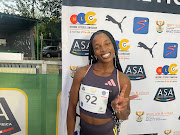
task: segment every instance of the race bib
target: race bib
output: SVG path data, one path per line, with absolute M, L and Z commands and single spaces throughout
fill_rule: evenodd
M 109 90 L 99 88 L 85 85 L 81 84 L 80 90 L 79 91 L 79 95 L 80 107 L 87 111 L 100 114 L 105 114 L 107 107 L 108 100 L 109 94 Z

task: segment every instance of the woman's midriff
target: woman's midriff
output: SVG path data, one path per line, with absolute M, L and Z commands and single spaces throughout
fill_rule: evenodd
M 80 117 L 86 122 L 93 125 L 102 125 L 108 122 L 112 119 L 111 117 L 106 119 L 100 119 L 88 116 L 82 113 L 80 113 Z

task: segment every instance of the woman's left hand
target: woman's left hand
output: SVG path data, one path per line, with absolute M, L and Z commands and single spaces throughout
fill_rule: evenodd
M 127 84 L 125 84 L 122 89 L 120 95 L 111 102 L 111 106 L 115 111 L 119 112 L 123 111 L 127 109 L 129 105 L 129 101 L 138 97 L 138 95 L 134 95 L 127 97 L 125 97 L 125 93 L 127 88 Z

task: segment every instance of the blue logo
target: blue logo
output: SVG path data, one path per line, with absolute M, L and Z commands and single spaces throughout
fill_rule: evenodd
M 164 46 L 164 50 L 163 57 L 166 58 L 176 58 L 177 56 L 178 44 L 176 43 L 165 43 Z
M 83 106 L 83 102 L 81 100 L 81 106 Z
M 134 20 L 133 32 L 136 34 L 147 34 L 148 33 L 149 23 L 149 19 L 147 18 L 139 17 L 135 17 Z

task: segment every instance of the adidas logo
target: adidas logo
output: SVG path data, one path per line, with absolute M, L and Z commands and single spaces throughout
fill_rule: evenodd
M 109 79 L 111 80 L 106 83 L 105 84 L 105 85 L 116 86 L 116 85 L 113 79 Z

